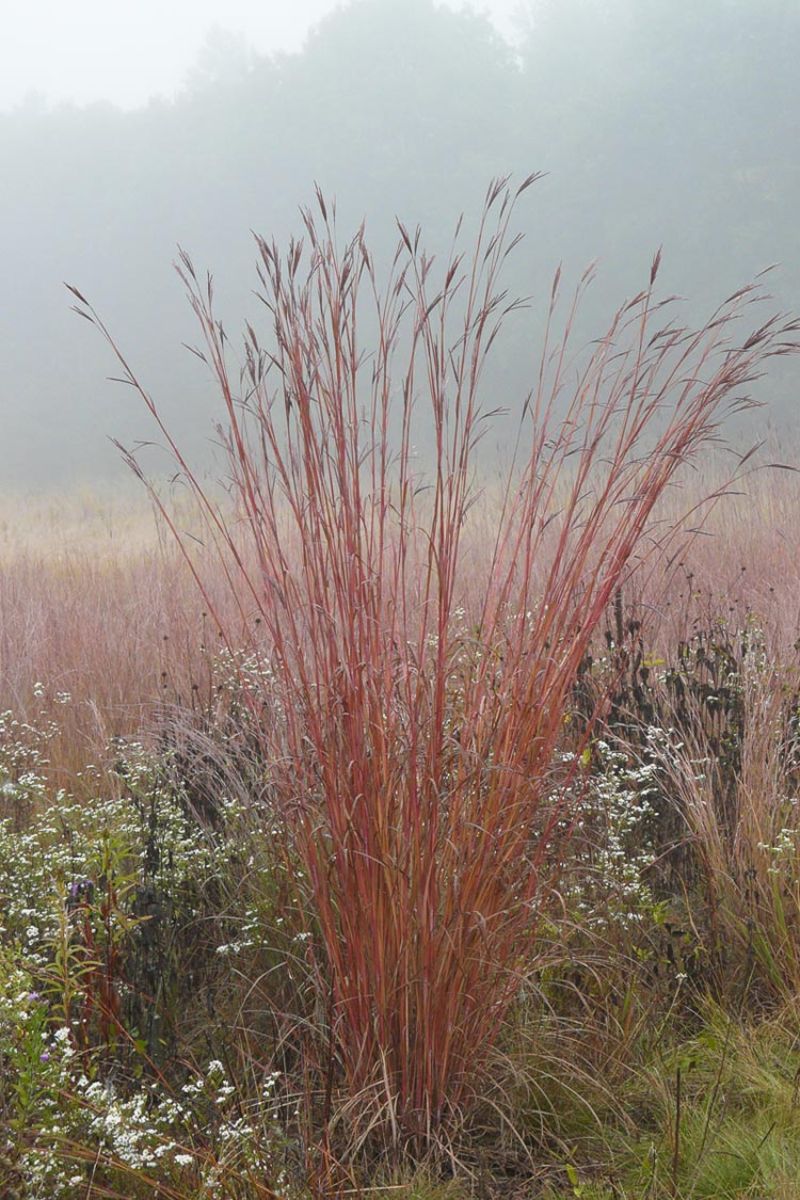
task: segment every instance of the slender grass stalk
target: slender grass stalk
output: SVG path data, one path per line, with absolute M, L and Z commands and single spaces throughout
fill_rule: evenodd
M 755 287 L 738 291 L 698 330 L 680 327 L 654 296 L 659 255 L 645 289 L 616 313 L 605 335 L 583 354 L 573 349 L 575 315 L 590 274 L 580 284 L 559 338 L 560 273 L 553 283 L 541 367 L 525 409 L 515 458 L 505 475 L 497 526 L 482 563 L 465 569 L 464 538 L 475 493 L 476 450 L 488 415 L 482 401 L 483 370 L 504 318 L 520 306 L 502 290 L 502 265 L 516 242 L 509 232 L 516 201 L 535 176 L 512 193 L 504 179 L 491 184 L 472 251 L 455 246 L 441 269 L 422 249 L 420 235 L 403 228 L 388 279 L 381 283 L 362 229 L 340 249 L 332 211 L 318 192 L 316 212 L 304 212 L 305 236 L 285 252 L 258 238 L 262 297 L 272 319 L 268 345 L 248 325 L 240 378 L 231 370 L 229 341 L 214 312 L 213 290 L 182 253 L 179 270 L 203 334 L 202 356 L 219 383 L 235 515 L 217 506 L 170 436 L 154 403 L 85 299 L 75 291 L 79 311 L 100 326 L 118 355 L 125 379 L 141 393 L 202 509 L 240 609 L 241 624 L 214 614 L 232 647 L 257 613 L 261 638 L 257 648 L 273 675 L 268 697 L 243 680 L 260 727 L 277 803 L 303 868 L 299 885 L 313 914 L 321 1011 L 330 1011 L 331 1039 L 348 1095 L 365 1098 L 389 1140 L 426 1140 L 468 1100 L 524 973 L 536 956 L 536 917 L 558 865 L 550 850 L 556 832 L 569 825 L 578 759 L 559 762 L 577 671 L 611 598 L 641 559 L 660 553 L 671 531 L 656 520 L 656 507 L 682 467 L 713 442 L 726 412 L 749 403 L 740 394 L 768 357 L 794 349 L 797 324 L 774 316 L 736 341 L 739 317 L 762 297 Z M 428 434 L 428 463 L 418 464 L 414 448 Z M 211 613 L 214 605 L 201 571 L 193 568 Z M 191 565 L 193 546 L 174 529 Z
M 740 658 L 731 662 L 729 675 L 719 678 L 718 687 L 732 691 L 736 709 L 726 730 L 723 713 L 714 727 L 714 691 L 704 701 L 698 696 L 683 698 L 685 713 L 675 745 L 666 744 L 660 754 L 660 766 L 689 835 L 693 861 L 701 883 L 700 894 L 709 911 L 709 951 L 717 970 L 717 986 L 735 985 L 741 1007 L 748 993 L 790 1002 L 800 985 L 800 944 L 797 933 L 800 916 L 800 874 L 797 850 L 800 839 L 800 805 L 796 793 L 800 775 L 800 747 L 797 724 L 798 671 L 795 651 L 789 661 L 774 659 L 755 624 L 741 634 Z

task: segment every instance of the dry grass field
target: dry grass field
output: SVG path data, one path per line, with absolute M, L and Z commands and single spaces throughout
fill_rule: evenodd
M 201 694 L 195 698 L 208 703 L 209 667 L 219 640 L 173 538 L 142 489 L 132 480 L 114 494 L 14 495 L 0 499 L 0 706 L 31 722 L 56 719 L 60 732 L 50 745 L 48 775 L 55 783 L 72 785 L 87 761 L 101 761 L 113 737 L 145 735 L 160 705 L 190 702 L 194 685 Z M 738 482 L 709 509 L 700 509 L 702 532 L 674 544 L 672 565 L 656 558 L 633 582 L 625 598 L 647 622 L 653 653 L 665 654 L 691 633 L 693 624 L 727 619 L 737 626 L 752 612 L 776 651 L 789 651 L 800 634 L 800 472 L 762 467 Z M 720 455 L 699 478 L 690 473 L 663 505 L 665 520 L 680 520 L 712 492 L 726 487 L 731 457 Z M 466 562 L 476 564 L 490 543 L 499 503 L 488 484 L 469 517 Z M 175 516 L 180 528 L 197 528 L 198 518 L 185 499 Z M 226 604 L 225 587 L 219 580 L 217 604 Z M 792 465 L 795 457 L 783 451 L 782 461 Z M 202 559 L 204 550 L 195 542 L 194 551 Z M 778 460 L 762 452 L 761 461 Z

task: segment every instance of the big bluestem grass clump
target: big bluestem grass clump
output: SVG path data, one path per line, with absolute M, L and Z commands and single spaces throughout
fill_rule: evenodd
M 503 180 L 491 185 L 474 243 L 438 265 L 422 248 L 421 236 L 402 227 L 392 268 L 381 278 L 362 230 L 342 246 L 323 196 L 286 252 L 258 238 L 260 279 L 271 328 L 264 339 L 248 325 L 241 373 L 232 368 L 230 343 L 214 312 L 212 287 L 182 254 L 179 270 L 203 334 L 202 356 L 219 385 L 234 512 L 219 507 L 165 428 L 155 403 L 117 350 L 125 379 L 139 390 L 196 497 L 239 608 L 217 613 L 203 568 L 194 564 L 198 584 L 233 653 L 258 622 L 249 647 L 264 663 L 266 682 L 242 677 L 242 690 L 257 726 L 278 826 L 297 861 L 297 902 L 308 915 L 308 952 L 322 1025 L 317 1061 L 326 1095 L 342 1086 L 362 1124 L 395 1143 L 425 1143 L 471 1102 L 489 1052 L 537 951 L 537 915 L 559 868 L 552 841 L 570 827 L 580 754 L 593 714 L 579 722 L 573 704 L 575 681 L 608 603 L 636 565 L 661 553 L 675 527 L 657 522 L 657 505 L 681 471 L 709 446 L 726 414 L 747 404 L 742 393 L 769 357 L 795 348 L 797 324 L 775 317 L 742 327 L 761 293 L 743 287 L 698 328 L 683 328 L 655 294 L 658 255 L 643 291 L 616 313 L 605 333 L 583 352 L 573 346 L 575 314 L 588 274 L 562 319 L 560 272 L 552 285 L 540 359 L 524 409 L 515 455 L 501 481 L 496 524 L 479 558 L 466 554 L 480 439 L 489 418 L 482 390 L 485 366 L 505 317 L 519 307 L 501 285 L 516 201 L 533 176 L 514 193 Z M 77 290 L 78 311 L 108 331 Z M 175 529 L 191 565 L 194 545 Z M 568 722 L 573 755 L 560 754 Z

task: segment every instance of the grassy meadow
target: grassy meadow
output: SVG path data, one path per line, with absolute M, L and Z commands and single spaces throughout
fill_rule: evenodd
M 379 1197 L 682 1200 L 800 1198 L 800 481 L 786 447 L 745 459 L 720 448 L 720 428 L 766 360 L 796 347 L 797 324 L 749 316 L 750 292 L 735 295 L 699 330 L 670 324 L 653 298 L 658 270 L 579 361 L 565 333 L 546 339 L 517 459 L 504 470 L 480 471 L 480 369 L 505 299 L 498 285 L 514 198 L 497 185 L 472 254 L 435 270 L 404 229 L 394 277 L 380 289 L 362 235 L 338 250 L 323 201 L 307 221 L 310 267 L 297 248 L 258 247 L 276 335 L 268 354 L 249 329 L 238 380 L 207 287 L 184 258 L 184 276 L 220 393 L 228 462 L 226 489 L 213 494 L 172 445 L 183 486 L 5 498 L 0 505 L 0 1196 L 23 1200 Z M 379 330 L 366 360 L 355 331 L 365 301 Z M 415 419 L 424 403 L 432 457 L 417 466 Z M 390 406 L 401 397 L 402 421 L 390 434 Z

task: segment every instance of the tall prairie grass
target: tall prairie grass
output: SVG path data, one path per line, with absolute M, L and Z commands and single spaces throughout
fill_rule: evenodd
M 193 683 L 208 686 L 208 663 L 216 648 L 217 631 L 202 616 L 203 608 L 181 558 L 154 522 L 151 507 L 130 496 L 128 504 L 86 492 L 73 495 L 4 500 L 0 513 L 0 710 L 7 710 L 38 731 L 47 731 L 47 776 L 53 785 L 80 789 L 79 778 L 89 763 L 102 764 L 115 737 L 135 735 L 152 726 L 157 705 L 191 698 Z
M 797 651 L 778 659 L 757 625 L 744 631 L 724 670 L 699 694 L 681 696 L 681 714 L 674 713 L 674 732 L 659 754 L 667 789 L 685 827 L 691 859 L 699 880 L 706 913 L 697 922 L 707 930 L 705 949 L 721 987 L 740 995 L 750 990 L 755 996 L 791 1001 L 800 986 L 800 948 L 796 937 L 800 915 L 800 795 L 800 730 L 798 723 L 800 668 Z
M 553 281 L 540 365 L 525 407 L 515 456 L 496 491 L 496 513 L 479 556 L 468 545 L 480 439 L 491 417 L 482 390 L 483 369 L 506 316 L 520 306 L 502 290 L 502 267 L 516 240 L 510 232 L 516 203 L 534 177 L 512 194 L 504 180 L 491 185 L 476 240 L 464 251 L 457 234 L 449 260 L 438 266 L 404 226 L 389 274 L 381 281 L 362 230 L 342 245 L 324 198 L 304 215 L 305 236 L 284 253 L 259 238 L 259 274 L 271 326 L 263 339 L 248 325 L 241 369 L 233 367 L 229 341 L 215 314 L 211 281 L 201 279 L 185 254 L 179 268 L 204 338 L 200 354 L 219 384 L 232 504 L 221 508 L 186 461 L 151 398 L 84 297 L 75 290 L 78 311 L 100 326 L 157 424 L 204 519 L 203 540 L 217 554 L 214 569 L 161 506 L 206 606 L 232 653 L 245 639 L 262 668 L 239 681 L 256 721 L 280 825 L 299 860 L 298 903 L 309 913 L 309 958 L 324 1022 L 328 1083 L 339 1077 L 369 1126 L 393 1143 L 426 1143 L 474 1097 L 482 1067 L 536 951 L 537 913 L 558 872 L 552 841 L 573 820 L 580 754 L 563 754 L 573 686 L 610 601 L 643 564 L 651 569 L 675 547 L 679 523 L 658 509 L 687 465 L 700 465 L 727 415 L 749 404 L 743 393 L 769 357 L 795 348 L 795 322 L 755 316 L 759 290 L 744 287 L 697 329 L 683 328 L 656 294 L 658 255 L 642 292 L 616 313 L 605 333 L 584 352 L 572 344 L 573 320 L 589 275 L 565 304 L 559 275 Z M 224 608 L 213 589 L 221 579 L 229 584 Z M 580 752 L 591 721 L 569 743 Z

